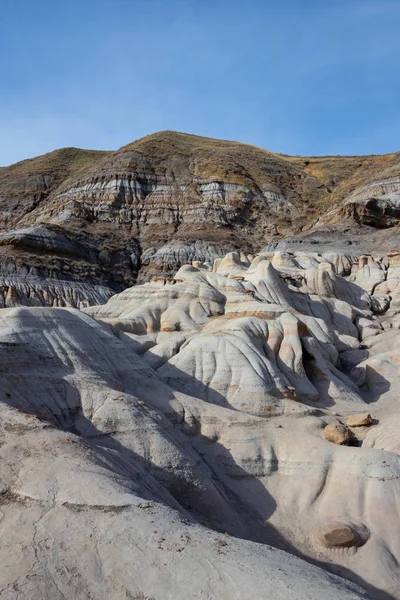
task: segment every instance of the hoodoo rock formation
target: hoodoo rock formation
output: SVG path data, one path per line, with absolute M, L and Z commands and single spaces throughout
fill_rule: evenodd
M 299 158 L 277 155 L 248 146 L 167 132 L 144 138 L 111 154 L 67 149 L 0 170 L 1 231 L 0 346 L 0 598 L 43 600 L 188 600 L 341 599 L 400 600 L 400 401 L 400 254 L 397 250 L 400 156 Z

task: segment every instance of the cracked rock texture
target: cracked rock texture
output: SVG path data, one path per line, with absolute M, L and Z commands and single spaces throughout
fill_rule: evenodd
M 158 278 L 169 279 L 182 265 L 196 261 L 210 263 L 234 249 L 251 255 L 262 250 L 297 250 L 340 253 L 355 256 L 398 248 L 400 208 L 400 154 L 356 157 L 290 157 L 243 144 L 166 131 L 140 139 L 114 152 L 100 152 L 66 148 L 0 169 L 0 283 L 4 288 L 5 297 L 12 296 L 14 304 L 4 301 L 4 305 L 36 305 L 81 307 L 98 303 L 136 282 Z M 383 281 L 381 266 L 368 262 L 361 264 L 358 279 L 368 281 L 368 293 Z
M 394 252 L 382 256 L 296 251 L 264 252 L 254 257 L 245 252 L 231 252 L 210 262 L 210 257 L 181 266 L 170 281 L 158 278 L 115 294 L 107 302 L 78 310 L 72 307 L 10 306 L 0 309 L 0 597 L 7 600 L 168 599 L 345 599 L 396 600 L 400 598 L 400 527 L 398 516 L 400 489 L 399 331 L 397 283 L 400 256 Z M 326 431 L 347 432 L 344 440 L 326 436 Z M 386 296 L 386 304 L 373 298 Z

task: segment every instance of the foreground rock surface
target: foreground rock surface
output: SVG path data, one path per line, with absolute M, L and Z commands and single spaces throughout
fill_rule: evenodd
M 0 528 L 0 595 L 4 599 L 147 598 L 273 599 L 366 598 L 382 600 L 399 597 L 400 526 L 397 518 L 400 488 L 398 379 L 399 369 L 397 308 L 390 295 L 387 312 L 376 315 L 370 292 L 349 277 L 349 258 L 277 252 L 254 257 L 232 252 L 211 264 L 198 261 L 180 268 L 170 283 L 157 279 L 114 295 L 104 304 L 83 309 L 9 306 L 0 310 Z M 324 439 L 324 430 L 369 414 L 372 402 L 374 419 L 358 438 L 358 445 L 344 445 Z M 391 278 L 397 273 L 392 262 Z

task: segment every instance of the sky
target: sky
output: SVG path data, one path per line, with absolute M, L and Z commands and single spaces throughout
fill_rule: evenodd
M 272 151 L 295 155 L 377 154 L 400 151 L 400 0 L 0 0 L 0 166 L 67 146 L 97 149 L 115 149 L 145 135 L 167 129 L 250 143 Z

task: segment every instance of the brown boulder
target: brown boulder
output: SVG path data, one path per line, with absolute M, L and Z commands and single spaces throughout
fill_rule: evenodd
M 368 413 L 361 413 L 359 414 L 351 415 L 346 419 L 346 423 L 348 427 L 353 427 L 370 426 L 372 423 L 372 419 L 370 414 Z
M 324 438 L 331 442 L 341 445 L 345 444 L 349 442 L 351 438 L 351 431 L 344 425 L 340 423 L 331 423 L 325 427 L 323 432 Z
M 362 546 L 367 540 L 369 536 L 369 530 L 363 525 L 359 525 L 357 529 L 349 524 L 343 523 L 333 523 L 315 532 L 316 539 L 324 546 L 328 548 L 348 548 L 356 546 Z

